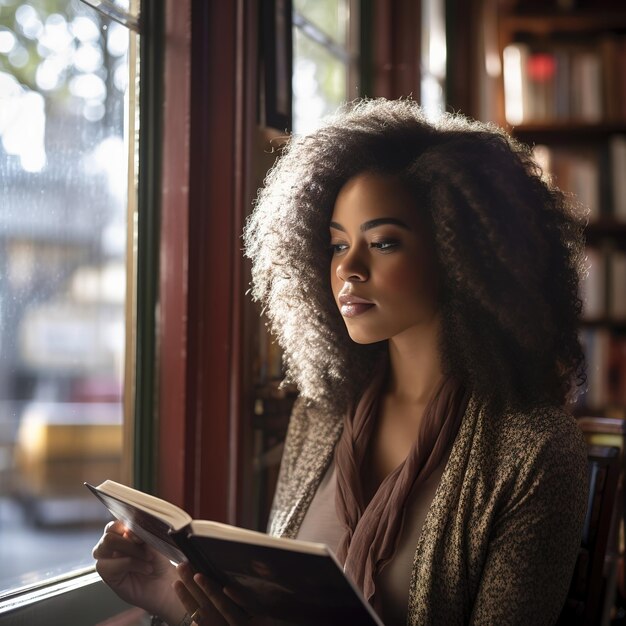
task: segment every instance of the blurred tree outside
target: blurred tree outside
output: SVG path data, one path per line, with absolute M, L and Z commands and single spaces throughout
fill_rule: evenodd
M 295 25 L 294 30 L 294 66 L 293 81 L 294 103 L 294 132 L 306 132 L 314 127 L 320 118 L 331 113 L 343 102 L 347 99 L 349 66 L 348 36 L 349 0 L 294 0 L 293 10 L 311 25 L 312 29 Z
M 91 379 L 101 380 L 103 389 L 113 380 L 119 391 L 106 394 L 120 398 L 123 363 L 128 139 L 125 134 L 129 31 L 77 0 L 0 0 L 0 192 L 3 204 L 0 213 L 0 496 L 9 487 L 2 480 L 2 471 L 7 465 L 6 451 L 13 442 L 25 404 L 34 399 L 69 402 L 82 393 Z

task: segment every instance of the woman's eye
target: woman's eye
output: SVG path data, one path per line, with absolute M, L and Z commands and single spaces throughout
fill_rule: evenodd
M 347 244 L 341 243 L 335 243 L 337 244 L 332 244 L 331 243 L 330 248 L 333 254 L 337 254 L 342 252 L 348 248 Z
M 390 251 L 398 247 L 399 242 L 395 240 L 384 240 L 382 241 L 375 241 L 370 243 L 370 247 L 384 252 Z

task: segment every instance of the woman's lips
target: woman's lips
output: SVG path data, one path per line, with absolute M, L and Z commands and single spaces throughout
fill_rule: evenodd
M 354 302 L 356 303 L 343 304 L 340 309 L 342 316 L 350 318 L 355 317 L 364 313 L 370 309 L 375 305 L 371 303 L 358 303 Z
M 373 303 L 363 298 L 349 294 L 340 294 L 338 298 L 340 305 L 340 311 L 343 317 L 354 317 L 363 314 L 374 306 Z

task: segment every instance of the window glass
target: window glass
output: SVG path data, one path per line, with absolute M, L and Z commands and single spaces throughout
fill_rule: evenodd
M 0 183 L 2 206 L 0 213 L 0 593 L 92 564 L 90 550 L 102 530 L 105 509 L 86 491 L 82 481 L 98 483 L 108 478 L 123 479 L 123 385 L 126 354 L 126 298 L 129 154 L 130 93 L 129 30 L 77 0 L 0 0 Z
M 298 12 L 307 20 L 317 27 L 337 43 L 343 46 L 347 46 L 348 28 L 349 4 L 348 0 L 294 0 L 293 10 Z
M 422 3 L 421 56 L 422 54 L 421 65 L 422 74 L 421 85 L 421 104 L 427 116 L 432 120 L 438 119 L 445 110 L 445 91 L 447 47 L 445 25 L 445 5 L 444 0 L 426 0 Z
M 334 55 L 326 48 L 309 37 L 298 28 L 294 28 L 293 119 L 294 133 L 304 133 L 313 129 L 321 117 L 333 112 L 339 105 L 347 99 L 348 69 L 348 64 Z

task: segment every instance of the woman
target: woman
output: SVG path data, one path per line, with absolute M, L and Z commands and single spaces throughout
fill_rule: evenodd
M 581 305 L 577 291 L 582 252 L 582 227 L 559 191 L 543 179 L 528 150 L 494 127 L 449 114 L 432 125 L 413 101 L 369 100 L 346 106 L 311 135 L 293 138 L 266 181 L 245 231 L 246 254 L 252 259 L 253 296 L 263 303 L 285 354 L 289 375 L 301 390 L 290 423 L 270 524 L 270 533 L 328 543 L 386 624 L 549 624 L 555 621 L 565 598 L 579 546 L 586 501 L 586 448 L 574 419 L 562 408 L 584 382 L 583 357 L 577 334 Z M 249 624 L 255 611 L 234 594 L 182 566 L 173 593 L 164 590 L 176 577 L 169 565 L 114 523 L 94 550 L 101 576 L 123 596 L 174 623 L 186 612 L 204 624 Z

